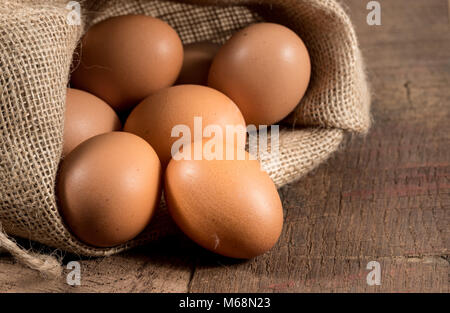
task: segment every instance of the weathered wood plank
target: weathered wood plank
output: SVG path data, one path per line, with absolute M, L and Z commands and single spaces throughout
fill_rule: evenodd
M 300 181 L 281 190 L 286 214 L 286 224 L 278 246 L 268 254 L 245 263 L 231 264 L 225 267 L 198 264 L 189 291 L 272 291 L 289 292 L 318 291 L 407 292 L 448 291 L 448 277 L 450 189 L 450 43 L 445 1 L 382 1 L 382 26 L 370 27 L 365 22 L 365 1 L 347 1 L 357 28 L 372 84 L 374 127 L 366 138 L 350 138 L 345 148 L 324 165 Z M 368 286 L 366 281 L 368 261 L 380 261 L 382 272 L 381 286 Z M 216 262 L 225 263 L 219 257 Z
M 136 249 L 132 251 L 109 257 L 88 259 L 70 255 L 64 256 L 65 263 L 78 260 L 81 264 L 81 285 L 72 287 L 66 283 L 66 276 L 70 271 L 66 269 L 62 279 L 48 280 L 43 278 L 33 271 L 15 263 L 11 258 L 0 256 L 0 292 L 186 292 L 193 267 L 192 259 L 184 257 L 193 249 L 187 248 L 195 246 L 184 238 L 168 238 L 161 242 Z

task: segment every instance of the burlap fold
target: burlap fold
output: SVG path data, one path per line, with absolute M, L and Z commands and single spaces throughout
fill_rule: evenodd
M 210 0 L 172 1 L 126 1 L 122 0 L 102 1 L 83 1 L 83 22 L 80 26 L 67 24 L 68 9 L 65 1 L 3 1 L 0 6 L 0 223 L 6 233 L 34 240 L 52 247 L 87 256 L 101 256 L 110 255 L 168 234 L 176 230 L 163 205 L 149 227 L 137 238 L 125 244 L 111 248 L 94 248 L 81 242 L 68 231 L 57 209 L 54 189 L 56 176 L 61 154 L 65 91 L 69 79 L 73 53 L 83 31 L 93 24 L 112 16 L 134 13 L 145 14 L 161 18 L 176 29 L 184 43 L 207 41 L 222 43 L 238 30 L 253 22 L 268 21 L 284 24 L 299 34 L 305 42 L 311 55 L 312 67 L 311 83 L 304 98 L 293 113 L 284 121 L 288 126 L 280 131 L 279 149 L 280 155 L 275 159 L 266 154 L 261 157 L 263 165 L 278 187 L 298 179 L 328 157 L 341 143 L 345 130 L 363 133 L 367 132 L 370 122 L 369 109 L 370 99 L 361 56 L 352 24 L 340 5 L 333 0 L 275 0 L 261 1 L 243 0 L 221 1 Z M 30 261 L 30 255 L 21 250 L 2 234 L 0 244 L 29 266 L 50 273 L 48 259 Z

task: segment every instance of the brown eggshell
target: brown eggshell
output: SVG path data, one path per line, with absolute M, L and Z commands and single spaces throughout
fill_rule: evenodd
M 80 90 L 68 88 L 66 96 L 66 103 L 63 142 L 63 149 L 62 156 L 66 155 L 74 149 L 78 145 L 84 141 L 96 135 L 113 131 L 117 131 L 121 129 L 121 124 L 117 115 L 109 105 L 99 98 L 89 93 Z
M 126 242 L 139 234 L 148 224 L 160 200 L 161 190 L 161 167 L 158 157 L 150 145 L 142 139 L 132 134 L 121 132 L 113 132 L 93 137 L 82 143 L 63 160 L 58 179 L 57 191 L 61 213 L 66 223 L 73 233 L 82 241 L 93 246 L 102 247 L 110 247 Z
M 183 65 L 180 73 L 176 83 L 177 85 L 182 84 L 191 84 L 206 85 L 207 83 L 209 70 L 213 59 L 221 45 L 217 44 L 208 42 L 200 42 L 198 43 L 194 43 L 188 44 L 184 46 L 184 56 Z
M 193 141 L 195 135 L 194 122 L 194 118 L 198 117 L 202 118 L 202 130 L 200 130 L 200 135 L 207 126 L 212 124 L 219 126 L 225 138 L 227 124 L 229 126 L 238 125 L 242 127 L 243 131 L 238 133 L 234 138 L 235 142 L 245 140 L 246 136 L 244 119 L 236 105 L 225 95 L 211 88 L 197 85 L 179 85 L 164 89 L 148 97 L 137 106 L 132 112 L 125 123 L 124 130 L 135 134 L 145 139 L 154 148 L 160 159 L 163 168 L 167 165 L 171 157 L 172 145 L 182 136 L 176 137 L 171 136 L 173 127 L 179 125 L 186 125 L 190 131 L 190 138 L 187 142 Z
M 257 23 L 249 26 L 234 34 L 219 50 L 212 63 L 209 74 L 208 85 L 226 94 L 238 105 L 248 125 L 268 125 L 276 123 L 288 115 L 295 108 L 302 98 L 307 88 L 309 82 L 311 69 L 309 54 L 304 44 L 297 34 L 282 25 L 270 23 Z
M 282 205 L 276 187 L 266 172 L 262 171 L 258 161 L 249 159 L 249 155 L 245 152 L 246 156 L 245 160 L 171 160 L 165 174 L 165 196 L 169 211 L 175 222 L 187 236 L 200 245 L 209 250 L 228 257 L 239 258 L 252 258 L 265 252 L 274 246 L 280 235 L 283 223 L 283 216 Z
M 77 88 L 88 91 L 103 99 L 118 112 L 123 112 L 129 110 L 140 101 L 150 94 L 162 88 L 172 85 L 178 76 L 182 65 L 183 57 L 183 48 L 181 40 L 173 28 L 161 20 L 143 15 L 127 15 L 110 18 L 99 23 L 90 28 L 82 39 L 81 62 L 72 75 L 72 84 Z

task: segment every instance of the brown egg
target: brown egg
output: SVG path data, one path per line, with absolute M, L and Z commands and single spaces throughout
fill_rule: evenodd
M 308 52 L 304 44 L 297 34 L 282 25 L 270 23 L 257 23 L 249 26 L 234 34 L 219 50 L 212 63 L 209 74 L 208 85 L 226 94 L 238 105 L 248 125 L 268 125 L 276 123 L 288 115 L 297 105 L 302 98 L 309 83 L 311 67 Z
M 109 247 L 123 243 L 137 236 L 148 224 L 160 200 L 161 185 L 161 167 L 158 157 L 150 145 L 142 139 L 135 135 L 123 132 L 112 132 L 93 137 L 82 143 L 77 147 L 64 159 L 60 170 L 57 188 L 60 210 L 64 220 L 75 236 L 85 243 L 99 247 Z
M 176 84 L 191 84 L 206 85 L 208 77 L 210 66 L 215 55 L 220 47 L 220 45 L 218 44 L 207 42 L 200 42 L 196 43 L 188 44 L 184 46 L 184 56 L 183 65 L 181 71 L 177 80 Z
M 137 106 L 132 112 L 125 123 L 124 130 L 135 134 L 145 139 L 154 148 L 160 159 L 163 169 L 168 163 L 172 155 L 172 146 L 177 142 L 190 142 L 200 138 L 211 138 L 213 134 L 206 136 L 204 130 L 210 125 L 216 125 L 225 137 L 227 126 L 240 126 L 242 131 L 237 131 L 235 136 L 231 137 L 236 141 L 245 141 L 246 136 L 244 119 L 236 105 L 225 95 L 211 88 L 197 85 L 179 85 L 164 89 L 148 97 Z M 202 121 L 195 130 L 195 118 Z M 175 132 L 181 127 L 186 128 L 183 133 Z
M 172 85 L 178 76 L 182 65 L 183 57 L 183 48 L 181 40 L 173 28 L 161 20 L 143 15 L 127 15 L 110 18 L 95 25 L 87 31 L 82 40 L 81 62 L 72 75 L 72 84 L 77 88 L 88 91 L 103 99 L 118 112 L 127 111 L 148 95 L 162 88 Z
M 100 134 L 120 130 L 121 124 L 117 115 L 109 105 L 97 97 L 89 93 L 80 90 L 68 88 L 66 96 L 66 103 L 63 140 L 63 149 L 62 156 L 66 155 L 74 149 L 78 145 L 87 139 Z
M 197 243 L 207 249 L 225 256 L 237 258 L 250 258 L 261 254 L 272 248 L 278 240 L 282 229 L 283 219 L 282 205 L 276 187 L 266 172 L 262 171 L 258 161 L 249 159 L 249 155 L 244 151 L 246 159 L 222 160 L 192 160 L 171 160 L 165 174 L 165 196 L 169 211 L 174 220 L 184 233 Z

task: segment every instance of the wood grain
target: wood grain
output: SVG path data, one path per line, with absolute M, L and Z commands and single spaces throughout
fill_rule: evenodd
M 220 257 L 201 249 L 181 235 L 168 238 L 161 242 L 108 258 L 82 260 L 82 286 L 69 287 L 64 280 L 47 281 L 17 264 L 7 256 L 0 257 L 0 292 L 30 291 L 83 292 L 341 292 L 449 292 L 450 132 L 450 32 L 447 0 L 416 0 L 380 1 L 382 9 L 382 26 L 370 26 L 366 24 L 366 1 L 348 0 L 344 2 L 356 27 L 371 83 L 373 95 L 373 128 L 366 137 L 349 136 L 344 148 L 327 162 L 298 182 L 288 185 L 280 190 L 285 212 L 285 226 L 278 245 L 267 254 L 249 261 L 238 261 Z M 381 286 L 368 286 L 366 281 L 368 261 L 378 261 L 381 265 Z M 64 261 L 77 260 L 81 258 L 67 255 Z

